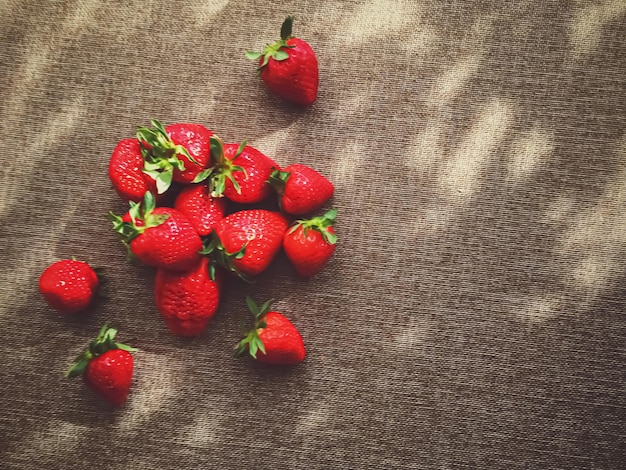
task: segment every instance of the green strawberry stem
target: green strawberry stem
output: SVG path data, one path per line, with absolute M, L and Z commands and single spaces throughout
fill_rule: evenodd
M 296 47 L 287 44 L 287 41 L 294 36 L 292 36 L 292 29 L 294 18 L 293 16 L 288 16 L 284 21 L 281 27 L 280 38 L 279 40 L 271 44 L 266 45 L 262 51 L 263 52 L 247 51 L 245 54 L 248 59 L 258 61 L 263 58 L 257 70 L 259 72 L 265 67 L 271 58 L 277 61 L 285 60 L 289 58 L 289 54 L 285 49 Z
M 114 231 L 125 247 L 127 259 L 134 262 L 134 256 L 130 247 L 130 242 L 149 228 L 158 226 L 166 221 L 169 215 L 165 214 L 153 214 L 152 212 L 156 207 L 156 201 L 154 195 L 149 191 L 144 194 L 143 204 L 131 201 L 129 202 L 130 208 L 128 212 L 131 220 L 130 222 L 124 220 L 124 218 L 110 211 L 108 217 L 112 223 Z
M 199 254 L 211 256 L 210 269 L 215 270 L 215 265 L 220 266 L 226 270 L 235 274 L 245 282 L 252 283 L 253 279 L 235 267 L 234 260 L 241 259 L 245 254 L 247 243 L 244 244 L 240 249 L 235 252 L 228 252 L 217 235 L 213 232 L 212 236 L 208 238 Z
M 144 160 L 144 165 L 143 172 L 149 175 L 155 180 L 158 194 L 162 194 L 171 186 L 174 170 L 185 171 L 184 163 L 178 157 L 179 153 L 183 155 L 195 164 L 199 164 L 190 154 L 184 146 L 175 144 L 171 139 L 162 123 L 155 119 L 151 119 L 152 128 L 144 127 L 139 127 L 136 132 L 136 136 L 140 143 Z
M 275 190 L 279 196 L 284 194 L 286 185 L 289 178 L 291 174 L 289 171 L 285 171 L 276 169 L 272 171 L 269 177 L 268 182 Z
M 89 363 L 92 359 L 111 350 L 120 349 L 130 352 L 135 352 L 139 350 L 125 344 L 119 343 L 114 340 L 117 333 L 117 329 L 109 328 L 106 323 L 100 330 L 97 337 L 89 343 L 89 347 L 77 357 L 67 372 L 65 377 L 76 377 L 83 374 Z
M 337 209 L 331 209 L 321 216 L 319 216 L 309 219 L 304 219 L 296 220 L 292 226 L 288 231 L 288 233 L 293 233 L 298 227 L 302 227 L 303 233 L 306 237 L 307 230 L 315 230 L 319 231 L 326 242 L 330 244 L 337 244 L 337 236 L 329 231 L 328 228 L 333 226 L 337 213 Z
M 223 143 L 221 139 L 215 135 L 210 138 L 211 159 L 213 164 L 210 168 L 200 172 L 192 182 L 197 183 L 209 179 L 209 187 L 212 197 L 222 197 L 226 186 L 226 181 L 230 180 L 238 194 L 242 192 L 239 184 L 234 177 L 234 172 L 242 172 L 247 179 L 247 174 L 244 168 L 233 163 L 243 151 L 246 145 L 245 141 L 241 143 L 233 159 L 226 159 L 224 152 Z
M 237 343 L 235 347 L 236 355 L 239 356 L 243 355 L 247 351 L 255 360 L 258 350 L 265 354 L 265 347 L 259 335 L 260 330 L 266 327 L 266 324 L 264 320 L 265 315 L 269 312 L 273 299 L 270 299 L 260 306 L 250 297 L 246 296 L 246 303 L 248 308 L 254 316 L 254 324 L 253 329 L 246 333 L 244 338 Z

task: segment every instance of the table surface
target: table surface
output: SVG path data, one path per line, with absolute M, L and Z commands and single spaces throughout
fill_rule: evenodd
M 270 7 L 251 0 L 129 1 L 125 2 L 8 0 L 0 3 L 0 141 L 4 149 L 0 174 L 0 358 L 0 467 L 10 469 L 70 468 L 147 469 L 211 468 L 620 469 L 625 464 L 626 356 L 625 272 L 626 264 L 626 3 L 620 0 L 558 2 L 531 0 L 517 2 L 374 0 L 288 1 Z M 200 337 L 187 341 L 169 334 L 157 312 L 153 296 L 154 269 L 129 264 L 106 216 L 110 210 L 120 213 L 128 206 L 113 191 L 106 171 L 113 146 L 155 118 L 165 123 L 201 122 L 227 142 L 246 141 L 283 165 L 305 162 L 332 180 L 336 193 L 327 206 L 337 208 L 338 249 L 325 270 L 309 280 L 298 279 L 283 252 L 253 285 L 229 279 L 209 329 Z M 295 14 L 294 34 L 310 42 L 317 55 L 321 74 L 316 104 L 304 110 L 279 100 L 266 90 L 244 52 L 276 40 L 284 17 Z M 67 367 L 105 321 L 119 329 L 119 338 L 138 347 L 130 399 L 122 409 L 110 410 L 78 381 L 64 378 Z M 244 296 L 270 300 L 299 327 L 307 347 L 307 360 L 293 368 L 264 367 L 233 355 L 233 346 L 248 323 Z M 104 269 L 108 279 L 106 296 L 80 316 L 62 317 L 47 307 L 37 288 L 38 275 L 53 261 L 74 256 Z

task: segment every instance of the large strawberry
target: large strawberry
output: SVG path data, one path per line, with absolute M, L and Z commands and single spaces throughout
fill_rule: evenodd
M 129 211 L 121 217 L 111 212 L 109 215 L 114 229 L 118 236 L 129 250 L 129 255 L 133 256 L 146 265 L 174 270 L 187 270 L 196 266 L 202 258 L 200 252 L 203 248 L 202 240 L 187 218 L 176 209 L 165 207 L 155 207 L 154 196 L 149 192 L 145 194 L 143 203 L 137 203 L 131 202 Z
M 306 356 L 305 346 L 301 335 L 293 323 L 281 313 L 274 311 L 270 311 L 271 299 L 259 307 L 249 296 L 246 300 L 248 306 L 255 318 L 254 327 L 236 346 L 237 355 L 248 353 L 259 362 L 267 364 L 294 365 L 303 361 Z
M 250 209 L 235 212 L 223 218 L 216 226 L 209 246 L 203 251 L 207 254 L 211 254 L 218 264 L 235 273 L 244 279 L 255 276 L 267 269 L 282 247 L 282 242 L 288 223 L 284 216 L 277 212 L 261 209 Z
M 117 407 L 122 406 L 127 400 L 132 382 L 134 362 L 132 353 L 137 350 L 126 345 L 115 342 L 117 330 L 104 325 L 100 331 L 96 339 L 90 342 L 89 346 L 75 361 L 67 372 L 67 377 L 74 377 L 82 375 L 85 383 L 88 387 L 101 396 L 111 405 Z
M 155 299 L 157 308 L 168 328 L 174 335 L 189 337 L 198 336 L 203 333 L 218 308 L 220 297 L 220 271 L 216 271 L 211 268 L 209 259 L 205 257 L 196 267 L 188 271 L 172 271 L 158 268 L 155 280 Z
M 139 141 L 135 138 L 128 138 L 119 141 L 112 153 L 109 163 L 108 174 L 115 190 L 121 198 L 127 201 L 141 201 L 144 195 L 147 191 L 156 192 L 156 182 L 153 177 L 144 172 L 144 162 Z
M 303 277 L 309 277 L 315 275 L 323 269 L 335 251 L 337 239 L 333 227 L 337 211 L 333 209 L 320 216 L 305 220 L 298 220 L 286 231 L 283 241 L 283 247 L 287 256 L 292 263 L 297 273 Z
M 208 184 L 202 183 L 184 186 L 176 198 L 174 208 L 186 216 L 200 236 L 206 236 L 210 234 L 219 220 L 223 218 L 227 208 L 225 198 L 211 196 L 211 190 Z
M 315 53 L 310 45 L 305 41 L 292 35 L 292 29 L 294 17 L 288 16 L 283 23 L 280 34 L 280 40 L 266 46 L 262 52 L 246 51 L 246 57 L 258 62 L 260 76 L 268 88 L 279 97 L 303 106 L 308 106 L 314 103 L 317 97 L 319 78 L 318 63 Z
M 210 165 L 210 138 L 213 134 L 211 130 L 200 124 L 192 123 L 177 123 L 166 126 L 154 118 L 151 122 L 153 128 L 141 127 L 137 129 L 137 138 L 142 147 L 144 162 L 144 171 L 155 179 L 159 195 L 164 192 L 170 187 L 172 181 L 183 183 L 191 183 L 204 170 Z
M 207 177 L 214 196 L 225 196 L 232 201 L 242 204 L 249 204 L 261 202 L 272 194 L 272 189 L 268 182 L 271 173 L 280 167 L 275 161 L 257 149 L 244 143 L 240 144 L 224 144 L 218 137 L 214 136 L 211 139 L 211 149 L 213 166 L 198 177 L 197 181 Z
M 317 171 L 306 165 L 297 163 L 289 165 L 282 170 L 276 170 L 271 174 L 270 182 L 277 192 L 279 196 L 279 203 L 281 207 L 286 213 L 294 215 L 304 215 L 312 213 L 322 207 L 334 194 L 334 186 L 327 178 Z
M 99 285 L 99 279 L 95 270 L 85 262 L 72 259 L 65 259 L 53 263 L 44 270 L 39 279 L 39 290 L 50 307 L 63 314 L 73 314 L 84 310 L 90 306 L 96 295 Z

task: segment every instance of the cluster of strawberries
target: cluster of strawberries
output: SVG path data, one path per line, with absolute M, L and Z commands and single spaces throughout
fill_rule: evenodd
M 135 137 L 122 139 L 115 147 L 109 161 L 109 178 L 116 192 L 130 207 L 123 215 L 108 213 L 115 232 L 126 248 L 130 259 L 155 268 L 154 298 L 158 310 L 168 330 L 176 336 L 197 337 L 205 331 L 219 306 L 224 283 L 230 276 L 252 281 L 268 268 L 282 249 L 300 277 L 310 277 L 322 270 L 334 252 L 337 240 L 333 227 L 336 215 L 334 208 L 315 216 L 334 194 L 334 185 L 324 176 L 306 164 L 294 163 L 281 168 L 273 159 L 246 143 L 225 143 L 207 127 L 197 123 L 176 123 L 165 126 L 157 120 L 151 120 L 151 127 L 138 127 Z M 305 41 L 291 36 L 292 17 L 288 17 L 282 27 L 280 41 L 266 47 L 262 53 L 247 53 L 248 57 L 259 61 L 259 71 L 269 89 L 285 99 L 306 106 L 315 101 L 317 94 L 317 61 L 311 48 Z M 69 377 L 83 375 L 85 383 L 116 407 L 126 402 L 132 378 L 134 348 L 115 341 L 116 330 L 105 325 L 68 371 Z M 254 316 L 254 327 L 235 347 L 239 355 L 247 353 L 261 363 L 295 365 L 305 359 L 306 353 L 302 337 L 292 322 L 280 313 L 271 310 L 271 300 L 259 305 L 247 297 L 247 306 Z M 73 259 L 58 261 L 47 268 L 40 277 L 39 288 L 49 305 L 60 312 L 69 314 L 85 310 L 93 301 L 99 286 L 99 276 L 87 263 Z

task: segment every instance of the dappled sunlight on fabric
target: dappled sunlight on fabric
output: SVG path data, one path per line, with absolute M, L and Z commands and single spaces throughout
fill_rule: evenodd
M 54 114 L 40 127 L 41 131 L 33 134 L 29 140 L 27 147 L 22 150 L 24 155 L 37 156 L 48 154 L 51 148 L 66 140 L 79 127 L 87 109 L 83 102 L 82 98 L 77 92 L 74 102 L 65 106 L 60 113 Z M 9 160 L 5 166 L 6 174 L 11 174 L 13 178 L 32 173 L 37 158 L 20 158 L 22 159 Z M 19 194 L 20 187 L 10 184 L 0 186 L 0 217 L 12 206 Z M 57 228 L 62 225 L 60 219 Z M 74 204 L 78 204 L 77 199 Z
M 337 149 L 338 155 L 350 157 L 332 159 L 330 166 L 330 176 L 336 185 L 340 185 L 353 182 L 365 162 L 365 156 L 369 153 L 359 141 L 346 141 L 343 148 Z
M 285 142 L 289 141 L 297 131 L 298 122 L 296 121 L 289 125 L 272 132 L 262 135 L 255 139 L 254 142 L 248 142 L 248 144 L 274 159 L 279 164 L 285 164 L 288 162 L 280 162 L 280 157 L 276 157 L 280 149 Z
M 612 286 L 615 281 L 626 274 L 623 270 L 623 261 L 626 256 L 626 184 L 626 165 L 622 165 L 618 173 L 612 177 L 605 190 L 593 206 L 584 209 L 576 215 L 555 251 L 556 256 L 571 259 L 572 269 L 563 275 L 566 284 L 584 297 L 597 296 Z M 622 162 L 626 161 L 626 138 L 623 137 L 618 150 Z
M 338 30 L 344 33 L 343 41 L 350 43 L 355 43 L 367 41 L 377 36 L 388 36 L 392 30 L 399 30 L 411 21 L 415 22 L 420 15 L 419 7 L 415 2 L 407 1 L 396 1 L 391 8 L 389 3 L 383 0 L 372 0 L 359 6 L 349 18 L 349 21 Z
M 215 15 L 221 11 L 226 7 L 229 2 L 228 0 L 209 0 L 207 1 L 203 1 L 198 5 L 193 8 L 196 13 L 195 18 L 201 25 L 212 26 L 212 24 L 215 20 Z
M 169 354 L 166 361 L 162 355 L 139 350 L 135 355 L 135 370 L 132 389 L 125 407 L 125 413 L 119 418 L 118 427 L 123 431 L 130 431 L 142 425 L 156 413 L 170 406 L 169 401 L 177 396 L 179 392 L 177 384 L 182 384 L 180 375 L 184 370 L 183 364 L 174 356 Z
M 88 435 L 89 428 L 88 427 L 57 419 L 51 419 L 47 424 L 47 428 L 43 430 L 38 429 L 26 435 L 21 444 L 17 442 L 14 447 L 8 449 L 8 455 L 12 454 L 18 456 L 25 452 L 24 449 L 28 449 L 28 452 L 36 455 L 42 461 L 61 455 L 70 455 L 82 443 L 82 438 Z
M 508 169 L 508 177 L 511 182 L 516 183 L 521 183 L 533 173 L 541 164 L 549 159 L 553 154 L 555 145 L 553 136 L 541 129 L 535 127 L 528 132 L 520 136 L 511 144 L 510 159 Z
M 563 305 L 563 301 L 558 295 L 551 293 L 540 293 L 529 295 L 521 299 L 510 307 L 511 312 L 522 319 L 531 323 L 546 321 L 558 315 Z
M 186 445 L 193 447 L 202 449 L 211 444 L 219 441 L 220 437 L 224 435 L 220 425 L 220 419 L 216 416 L 220 414 L 212 409 L 212 414 L 202 413 L 197 415 L 190 425 L 180 428 L 181 440 Z
M 603 30 L 610 22 L 617 21 L 625 21 L 624 15 L 626 15 L 626 3 L 622 0 L 606 0 L 602 2 L 593 2 L 578 9 L 570 25 L 570 41 L 574 54 L 578 58 L 583 58 L 596 50 L 600 44 L 602 38 Z
M 514 110 L 511 104 L 496 97 L 477 114 L 476 121 L 447 161 L 443 162 L 438 181 L 440 190 L 452 201 L 458 204 L 468 201 L 480 187 L 483 179 L 483 172 L 491 160 L 495 158 L 497 149 L 501 144 L 513 120 Z

